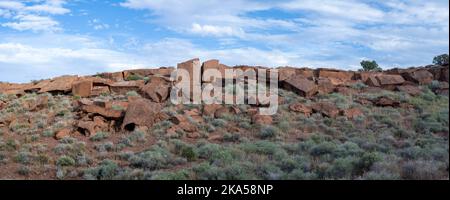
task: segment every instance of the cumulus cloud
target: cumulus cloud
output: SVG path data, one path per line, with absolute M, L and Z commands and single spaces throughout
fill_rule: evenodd
M 221 26 L 205 25 L 201 25 L 197 23 L 194 23 L 192 26 L 191 32 L 196 34 L 205 35 L 220 36 L 218 37 L 229 36 L 242 36 L 244 35 L 244 31 L 241 29 L 240 28 L 236 29 L 232 27 L 228 26 Z
M 60 30 L 58 22 L 49 17 L 36 15 L 19 15 L 14 17 L 15 21 L 17 22 L 13 22 L 3 23 L 2 26 L 12 28 L 21 31 L 27 30 L 38 31 L 55 31 Z
M 54 15 L 61 15 L 69 13 L 71 11 L 68 9 L 63 7 L 66 2 L 65 0 L 39 0 L 35 1 L 15 0 L 9 0 L 5 1 L 0 1 L 0 16 L 9 20 L 9 21 L 2 24 L 0 26 L 11 28 L 16 30 L 23 31 L 30 30 L 35 32 L 42 31 L 52 32 L 62 30 L 58 22 L 51 17 Z
M 122 0 L 118 5 L 126 11 L 143 10 L 147 13 L 139 17 L 134 16 L 123 25 L 120 20 L 102 22 L 95 18 L 87 23 L 92 29 L 104 31 L 88 36 L 82 32 L 72 35 L 65 34 L 55 16 L 69 13 L 64 0 L 0 0 L 1 27 L 24 31 L 34 31 L 28 35 L 0 35 L 0 80 L 23 81 L 65 74 L 90 74 L 102 71 L 115 71 L 124 69 L 146 67 L 172 66 L 181 61 L 199 57 L 204 60 L 216 58 L 229 65 L 244 64 L 274 67 L 282 65 L 313 67 L 331 67 L 357 70 L 362 59 L 374 59 L 385 68 L 429 64 L 434 56 L 448 51 L 449 41 L 448 37 L 449 29 L 448 1 L 436 0 L 388 0 L 384 1 L 362 0 L 323 1 L 303 0 L 260 1 L 254 0 L 213 0 L 209 1 L 197 0 Z M 107 24 L 120 24 L 126 31 L 115 30 Z M 129 25 L 141 22 L 151 23 L 147 26 L 131 27 Z M 15 77 L 9 76 L 14 71 Z M 151 33 L 144 36 L 140 33 Z

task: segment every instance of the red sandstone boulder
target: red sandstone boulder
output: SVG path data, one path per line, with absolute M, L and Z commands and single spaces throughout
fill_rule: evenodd
M 403 92 L 404 92 L 410 95 L 415 96 L 421 94 L 422 92 L 420 88 L 416 86 L 410 85 L 405 85 L 401 86 L 397 86 L 397 90 Z
M 402 73 L 402 75 L 406 80 L 419 84 L 423 85 L 424 84 L 428 84 L 432 82 L 434 78 L 433 74 L 428 71 L 424 69 L 422 70 L 414 70 L 416 71 Z
M 317 69 L 316 72 L 318 74 L 318 78 L 328 78 L 334 86 L 335 85 L 341 85 L 343 84 L 351 81 L 355 75 L 355 73 L 353 72 L 344 71 L 332 69 Z
M 115 93 L 116 94 L 125 95 L 127 92 L 132 91 L 139 91 L 139 89 L 146 83 L 142 80 L 138 80 L 140 81 L 128 81 L 118 82 L 111 84 L 110 88 L 111 92 Z
M 29 110 L 34 112 L 35 111 L 41 110 L 48 107 L 48 105 L 49 97 L 47 96 L 38 96 L 35 102 L 34 102 L 30 105 Z
M 292 76 L 296 74 L 296 70 L 295 68 L 287 67 L 281 67 L 283 68 L 278 68 L 279 81 L 284 81 L 288 79 Z
M 101 77 L 111 80 L 115 82 L 119 82 L 124 81 L 124 79 L 123 72 L 117 72 L 113 73 L 104 73 L 100 75 Z
M 318 88 L 318 93 L 321 94 L 328 94 L 333 92 L 335 88 L 335 84 L 333 84 L 331 80 L 327 78 L 318 78 L 317 82 Z
M 83 120 L 78 122 L 77 127 L 83 131 L 86 136 L 91 137 L 97 134 L 98 132 L 107 131 L 109 130 L 109 125 L 106 120 L 102 117 L 98 116 L 93 117 L 93 121 L 85 121 Z
M 197 132 L 198 130 L 197 126 L 196 126 L 191 122 L 188 119 L 185 115 L 175 115 L 171 120 L 177 127 L 185 131 L 185 132 L 192 133 Z
M 153 101 L 159 103 L 165 102 L 168 98 L 170 94 L 170 90 L 171 86 L 170 87 L 170 82 L 168 82 L 164 79 L 159 77 L 152 77 L 149 83 L 141 87 L 141 91 L 145 96 L 149 98 Z
M 161 119 L 160 116 L 160 112 L 162 108 L 162 105 L 143 98 L 139 98 L 129 103 L 129 105 L 126 111 L 125 117 L 123 121 L 122 128 L 129 130 L 134 130 L 134 126 L 143 126 L 152 127 L 154 123 L 158 123 Z
M 204 74 L 207 70 L 211 69 L 215 69 L 215 70 L 219 71 L 222 77 L 222 79 L 225 79 L 225 70 L 230 68 L 222 64 L 220 64 L 219 60 L 213 59 L 214 60 L 209 60 L 203 63 L 202 68 L 202 74 Z M 210 83 L 212 82 L 211 80 L 203 79 L 203 77 L 202 76 L 202 81 L 206 83 Z
M 314 95 L 318 92 L 318 87 L 313 81 L 309 80 L 301 75 L 295 75 L 284 81 L 283 87 L 286 89 L 294 92 L 305 97 L 310 97 Z
M 52 92 L 69 92 L 73 89 L 72 88 L 73 83 L 79 79 L 78 76 L 64 76 L 60 77 L 53 79 L 46 84 L 39 86 L 40 88 L 39 93 Z
M 271 125 L 273 122 L 273 118 L 271 116 L 265 115 L 261 115 L 257 114 L 252 117 L 252 122 L 253 124 L 264 125 Z
M 91 93 L 93 86 L 93 82 L 89 80 L 81 80 L 83 81 L 78 81 L 73 84 L 72 87 L 72 94 L 75 96 L 84 97 L 88 97 L 92 94 Z
M 109 87 L 107 86 L 94 86 L 91 91 L 90 96 L 93 97 L 97 96 L 106 95 L 111 93 Z
M 199 59 L 197 58 L 196 58 L 182 63 L 179 63 L 177 66 L 178 70 L 185 70 L 189 73 L 190 79 L 190 94 L 185 93 L 186 96 L 190 96 L 188 97 L 193 100 L 194 88 L 201 90 L 201 79 L 202 67 Z
M 335 90 L 334 91 L 338 93 L 346 96 L 350 96 L 356 94 L 358 91 L 355 89 L 347 87 L 341 87 L 343 86 L 335 88 Z
M 388 75 L 385 74 L 381 75 L 377 75 L 376 78 L 377 79 L 381 86 L 394 85 L 400 85 L 404 83 L 405 81 L 403 77 L 399 75 Z
M 381 86 L 378 80 L 375 75 L 370 75 L 372 76 L 368 76 L 365 81 L 365 82 L 368 86 L 375 87 L 379 87 Z
M 0 101 L 0 110 L 1 110 L 6 107 L 6 102 Z
M 310 116 L 312 112 L 312 108 L 309 107 L 304 105 L 305 104 L 297 103 L 293 103 L 295 104 L 291 104 L 289 107 L 290 110 L 296 112 L 303 113 L 304 115 L 309 117 Z
M 342 111 L 343 116 L 347 117 L 349 119 L 355 119 L 356 117 L 363 116 L 364 114 L 362 110 L 358 108 L 353 108 L 349 109 Z
M 123 115 L 123 111 L 119 110 L 109 109 L 105 108 L 105 105 L 101 106 L 95 105 L 83 105 L 81 108 L 84 112 L 96 114 L 100 115 L 106 118 L 117 119 L 121 118 Z
M 221 104 L 205 104 L 203 107 L 203 115 L 212 117 L 214 116 L 216 111 L 224 106 L 220 105 Z
M 373 103 L 377 106 L 386 107 L 390 106 L 391 107 L 400 107 L 400 102 L 389 98 L 387 97 L 380 97 L 373 101 Z
M 334 118 L 338 116 L 339 114 L 339 110 L 334 104 L 327 102 L 319 102 L 312 105 L 312 107 L 313 111 L 316 112 L 320 113 L 325 116 L 330 118 Z
M 70 137 L 71 131 L 71 129 L 69 129 L 65 128 L 65 129 L 60 130 L 55 134 L 55 138 L 56 140 L 60 140 L 64 138 Z

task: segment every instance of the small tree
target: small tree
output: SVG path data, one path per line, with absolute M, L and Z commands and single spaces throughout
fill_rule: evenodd
M 363 69 L 360 71 L 380 71 L 382 70 L 379 66 L 376 61 L 370 61 L 364 60 L 360 63 Z
M 449 55 L 447 54 L 444 54 L 434 57 L 433 62 L 433 64 L 438 65 L 444 65 L 449 64 Z

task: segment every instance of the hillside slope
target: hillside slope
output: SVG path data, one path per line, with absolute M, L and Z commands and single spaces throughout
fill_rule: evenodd
M 356 72 L 327 69 L 315 69 L 284 67 L 279 68 L 279 106 L 277 114 L 271 116 L 259 115 L 257 108 L 267 106 L 262 103 L 255 105 L 173 105 L 168 98 L 173 84 L 169 79 L 173 68 L 131 70 L 114 73 L 105 73 L 86 77 L 66 76 L 24 84 L 0 83 L 0 179 L 449 179 L 449 146 L 448 142 L 449 124 L 449 100 L 448 96 L 449 66 L 445 65 L 391 70 L 380 72 Z M 212 68 L 221 70 L 230 68 L 214 60 L 203 63 L 203 69 Z M 195 59 L 178 64 L 178 68 L 192 69 L 199 60 Z M 262 67 L 237 66 L 233 69 L 257 69 Z

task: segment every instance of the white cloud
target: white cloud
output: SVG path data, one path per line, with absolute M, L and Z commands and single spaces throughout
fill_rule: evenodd
M 13 22 L 3 23 L 2 26 L 12 28 L 20 31 L 29 30 L 36 31 L 34 32 L 41 31 L 55 31 L 60 30 L 58 22 L 49 17 L 34 15 L 19 15 L 13 18 L 17 20 L 17 22 Z
M 2 8 L 12 10 L 19 10 L 24 8 L 24 4 L 18 1 L 0 1 L 0 8 Z
M 89 26 L 90 26 L 96 30 L 103 30 L 111 28 L 109 24 L 103 23 L 98 19 L 92 19 L 94 20 L 89 20 L 88 22 Z
M 242 36 L 244 35 L 244 31 L 240 28 L 236 29 L 232 27 L 228 26 L 219 26 L 207 25 L 203 25 L 203 26 L 197 23 L 192 24 L 191 32 L 193 33 L 207 36 L 208 35 L 216 36 L 220 37 L 225 36 Z
M 313 0 L 295 0 L 285 3 L 281 4 L 280 7 L 287 10 L 303 10 L 317 12 L 323 15 L 335 18 L 343 18 L 348 20 L 361 21 L 379 21 L 383 18 L 384 14 L 383 12 L 364 3 L 363 2 L 351 0 L 335 1 L 334 0 L 325 2 L 321 1 Z
M 16 30 L 23 31 L 30 30 L 35 32 L 39 31 L 43 31 L 50 32 L 61 30 L 59 26 L 59 22 L 52 18 L 53 15 L 61 15 L 66 14 L 70 12 L 70 10 L 63 7 L 67 0 L 35 0 L 31 1 L 19 0 L 14 1 L 11 0 L 7 1 L 0 1 L 0 17 L 10 20 L 0 25 L 4 27 L 8 27 Z
M 125 8 L 148 10 L 153 14 L 149 21 L 162 25 L 179 32 L 183 32 L 187 31 L 201 35 L 207 35 L 219 37 L 242 37 L 247 30 L 253 28 L 265 28 L 273 26 L 284 26 L 289 23 L 282 20 L 260 20 L 242 16 L 249 12 L 264 10 L 271 8 L 272 5 L 262 2 L 246 0 L 229 0 L 225 1 L 217 0 L 204 1 L 200 0 L 128 0 L 120 4 Z

